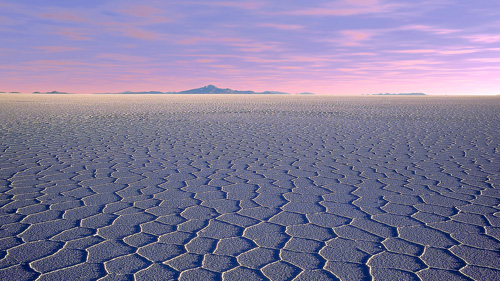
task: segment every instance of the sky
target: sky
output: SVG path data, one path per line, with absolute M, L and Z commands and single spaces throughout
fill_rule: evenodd
M 318 0 L 314 1 L 282 0 L 264 1 L 190 0 L 176 1 L 144 0 L 140 1 L 122 0 L 0 0 L 0 91 L 42 92 L 55 90 L 76 93 L 136 91 L 177 91 L 201 87 L 210 83 L 222 88 L 259 91 L 312 92 L 317 94 L 352 95 L 382 93 L 420 92 L 431 94 L 500 94 L 500 0 Z

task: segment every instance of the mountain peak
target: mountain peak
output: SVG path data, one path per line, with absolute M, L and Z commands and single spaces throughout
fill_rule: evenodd
M 228 88 L 219 88 L 214 85 L 210 84 L 199 88 L 193 89 L 177 92 L 160 92 L 156 91 L 142 92 L 132 92 L 128 91 L 124 92 L 121 92 L 121 94 L 288 94 L 288 93 L 273 91 L 256 92 L 252 91 L 245 91 L 235 90 Z
M 193 94 L 227 94 L 234 93 L 234 90 L 229 89 L 225 89 L 219 88 L 211 84 L 210 84 L 200 88 L 183 91 L 178 93 Z

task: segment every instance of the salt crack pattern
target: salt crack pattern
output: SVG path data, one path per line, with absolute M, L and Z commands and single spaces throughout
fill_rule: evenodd
M 487 98 L 379 97 L 375 98 L 179 96 L 102 97 L 32 97 L 20 96 L 0 96 L 0 280 L 346 280 L 500 280 L 500 101 L 498 97 Z

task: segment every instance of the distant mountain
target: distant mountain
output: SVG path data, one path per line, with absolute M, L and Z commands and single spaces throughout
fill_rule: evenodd
M 379 93 L 377 94 L 372 94 L 375 95 L 405 95 L 420 96 L 427 95 L 423 93 Z
M 300 93 L 297 94 L 301 95 L 314 95 L 314 93 L 308 92 L 304 92 Z
M 286 95 L 291 94 L 286 92 L 272 91 L 263 91 L 265 92 L 260 92 L 256 94 L 282 94 Z
M 262 92 L 246 91 L 233 90 L 228 88 L 219 88 L 213 85 L 208 85 L 201 88 L 192 89 L 183 91 L 175 92 L 161 92 L 157 91 L 141 92 L 136 92 L 128 91 L 116 93 L 95 93 L 98 94 L 289 94 L 289 93 L 274 91 L 266 91 Z
M 224 88 L 219 88 L 213 85 L 208 85 L 201 88 L 194 89 L 178 92 L 176 93 L 179 94 L 288 94 L 288 93 L 273 91 L 258 92 L 250 91 L 245 91 L 233 90 L 228 88 L 222 89 Z
M 73 93 L 63 92 L 56 91 L 52 91 L 50 92 L 33 92 L 33 94 L 71 94 Z
M 213 85 L 208 85 L 201 88 L 192 89 L 178 92 L 176 93 L 181 94 L 231 94 L 237 91 L 227 88 L 225 89 L 219 88 Z

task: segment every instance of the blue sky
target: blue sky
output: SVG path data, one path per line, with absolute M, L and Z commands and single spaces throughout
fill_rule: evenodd
M 12 1 L 0 0 L 0 91 L 65 91 L 77 93 L 160 90 L 173 91 L 199 87 L 209 84 L 243 90 L 272 90 L 292 92 L 310 91 L 320 94 L 359 94 L 385 92 L 424 92 L 430 94 L 500 94 L 500 2 L 491 0 L 465 1 L 435 0 L 431 1 L 377 0 L 300 1 L 114 1 L 42 1 L 36 0 Z

